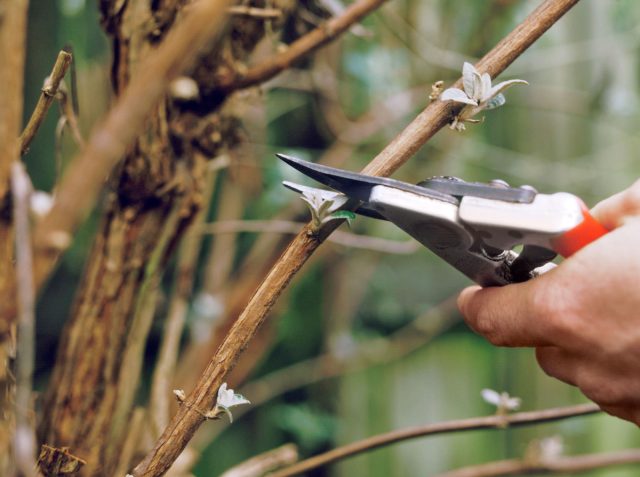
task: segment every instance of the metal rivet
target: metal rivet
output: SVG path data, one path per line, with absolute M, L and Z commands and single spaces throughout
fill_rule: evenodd
M 489 185 L 493 187 L 507 188 L 511 187 L 509 185 L 506 181 L 499 179 L 494 179 L 489 182 Z

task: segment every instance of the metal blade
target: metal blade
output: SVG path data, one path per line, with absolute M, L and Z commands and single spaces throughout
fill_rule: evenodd
M 309 162 L 298 158 L 282 154 L 276 154 L 276 156 L 297 170 L 319 182 L 343 193 L 350 197 L 368 203 L 372 188 L 380 185 L 398 189 L 454 204 L 458 204 L 459 200 L 450 195 L 393 179 L 371 176 L 343 170 Z

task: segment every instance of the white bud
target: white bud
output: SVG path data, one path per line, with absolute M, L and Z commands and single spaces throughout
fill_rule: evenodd
M 54 199 L 50 194 L 43 191 L 35 191 L 31 194 L 30 203 L 30 209 L 33 214 L 39 218 L 45 216 L 49 212 L 52 207 L 54 203 Z
M 199 97 L 199 87 L 195 80 L 186 76 L 182 76 L 173 81 L 170 85 L 169 91 L 172 98 L 183 101 L 188 101 L 197 100 Z

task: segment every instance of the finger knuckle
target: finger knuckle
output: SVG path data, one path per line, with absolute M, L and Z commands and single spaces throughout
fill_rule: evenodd
M 609 379 L 602 379 L 598 376 L 586 373 L 583 373 L 579 376 L 577 384 L 583 394 L 593 401 L 600 405 L 615 406 L 627 401 L 628 397 L 624 386 L 621 386 L 616 382 Z
M 557 367 L 554 364 L 553 356 L 549 354 L 547 350 L 543 348 L 536 348 L 536 358 L 539 365 L 544 372 L 550 377 L 559 378 L 558 373 L 554 371 Z
M 635 406 L 614 406 L 600 405 L 601 409 L 608 414 L 615 417 L 629 421 L 633 422 L 640 427 L 640 413 Z
M 627 213 L 634 214 L 640 213 L 640 180 L 638 180 L 628 188 L 625 192 L 623 196 L 623 206 Z
M 576 319 L 576 315 L 571 311 L 571 301 L 566 289 L 559 283 L 554 283 L 554 287 L 548 285 L 536 287 L 530 295 L 530 303 L 528 304 L 533 319 L 538 321 L 547 336 L 554 338 L 552 341 L 564 341 L 569 337 L 574 336 L 578 330 L 579 324 Z
M 551 304 L 552 297 L 548 291 L 548 287 L 540 285 L 533 288 L 529 296 L 527 307 L 533 319 L 538 320 L 543 320 L 548 321 L 554 318 L 555 314 L 554 308 Z
M 484 310 L 480 310 L 475 323 L 475 330 L 481 335 L 494 345 L 501 346 L 505 345 L 504 336 L 498 323 L 495 316 Z
M 589 375 L 581 374 L 577 380 L 577 384 L 583 394 L 593 401 L 599 404 L 609 404 L 604 401 L 604 394 L 602 390 L 602 383 L 595 379 Z

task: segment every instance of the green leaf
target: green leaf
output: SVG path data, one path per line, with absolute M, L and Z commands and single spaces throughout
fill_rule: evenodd
M 348 223 L 350 226 L 352 221 L 356 218 L 356 214 L 354 212 L 346 210 L 342 210 L 332 213 L 330 217 L 333 219 L 345 219 Z

